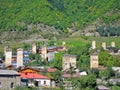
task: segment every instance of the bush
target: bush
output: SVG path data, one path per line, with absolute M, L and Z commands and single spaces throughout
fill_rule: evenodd
M 82 36 L 80 37 L 84 39 L 84 40 L 88 40 L 88 36 Z

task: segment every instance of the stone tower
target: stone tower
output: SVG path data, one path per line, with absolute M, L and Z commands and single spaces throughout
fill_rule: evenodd
M 17 67 L 23 66 L 23 50 L 24 49 L 21 48 L 17 49 Z
M 76 55 L 64 54 L 62 60 L 62 68 L 63 72 L 65 70 L 67 70 L 71 68 L 69 67 L 76 68 Z
M 90 66 L 91 70 L 93 68 L 98 68 L 99 67 L 98 54 L 96 53 L 92 54 L 90 56 Z
M 111 47 L 115 47 L 115 42 L 111 42 Z
M 96 41 L 92 41 L 92 49 L 95 49 L 96 47 Z
M 12 64 L 12 49 L 10 48 L 6 48 L 5 55 L 5 66 L 8 66 Z
M 106 49 L 106 43 L 104 42 L 102 42 L 102 47 L 105 51 Z
M 32 46 L 32 53 L 35 54 L 36 52 L 36 43 L 33 43 Z
M 4 46 L 4 56 L 6 53 L 6 49 L 10 47 L 8 46 Z
M 43 46 L 41 50 L 41 54 L 42 60 L 47 60 L 47 47 L 45 46 Z

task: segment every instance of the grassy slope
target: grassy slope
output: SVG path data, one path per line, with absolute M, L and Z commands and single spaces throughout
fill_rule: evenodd
M 96 46 L 99 47 L 101 47 L 102 43 L 102 42 L 106 42 L 107 46 L 110 46 L 112 41 L 115 41 L 116 45 L 116 47 L 119 47 L 120 49 L 120 39 L 119 41 L 120 38 L 118 37 L 88 37 L 88 39 L 86 40 L 80 37 L 73 37 L 65 39 L 64 38 L 64 42 L 65 40 L 68 48 L 80 46 L 85 46 L 86 44 L 90 44 L 91 45 L 93 40 L 97 41 L 96 42 Z
M 88 39 L 86 40 L 80 37 L 69 37 L 71 38 L 67 38 L 60 40 L 59 40 L 57 44 L 60 45 L 62 45 L 62 41 L 65 41 L 68 48 L 76 47 L 81 46 L 85 46 L 86 44 L 90 44 L 91 46 L 92 41 L 95 40 L 97 45 L 97 47 L 101 47 L 102 42 L 106 42 L 107 46 L 110 46 L 112 41 L 115 41 L 116 45 L 116 46 L 120 48 L 120 39 L 119 41 L 120 37 L 88 37 Z M 24 43 L 10 43 L 8 44 L 11 48 L 15 48 L 24 47 Z M 4 50 L 3 49 L 4 45 L 2 44 L 0 44 L 0 52 Z

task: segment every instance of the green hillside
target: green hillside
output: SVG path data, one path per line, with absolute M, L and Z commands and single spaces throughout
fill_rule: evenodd
M 19 30 L 27 30 L 27 25 L 33 23 L 31 24 L 35 24 L 42 23 L 48 25 L 53 26 L 62 30 L 66 30 L 67 27 L 75 27 L 75 30 L 77 30 L 84 27 L 88 25 L 98 18 L 99 18 L 103 19 L 106 23 L 110 23 L 120 19 L 120 14 L 112 13 L 112 15 L 107 16 L 109 17 L 104 16 L 106 12 L 113 11 L 119 12 L 120 8 L 120 0 L 0 0 L 0 30 L 3 31 L 7 30 L 7 31 L 12 29 Z

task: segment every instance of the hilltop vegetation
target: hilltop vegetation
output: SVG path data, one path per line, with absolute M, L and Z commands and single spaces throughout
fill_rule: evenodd
M 28 25 L 31 24 L 38 25 L 36 24 L 42 23 L 46 25 L 55 26 L 53 27 L 58 28 L 66 32 L 67 27 L 72 28 L 74 27 L 74 30 L 77 30 L 82 28 L 88 25 L 98 18 L 102 18 L 105 23 L 111 23 L 119 19 L 120 17 L 120 13 L 113 13 L 107 16 L 103 16 L 109 11 L 114 11 L 119 12 L 120 8 L 120 1 L 118 0 L 0 0 L 0 31 L 16 30 L 23 31 L 28 29 Z

